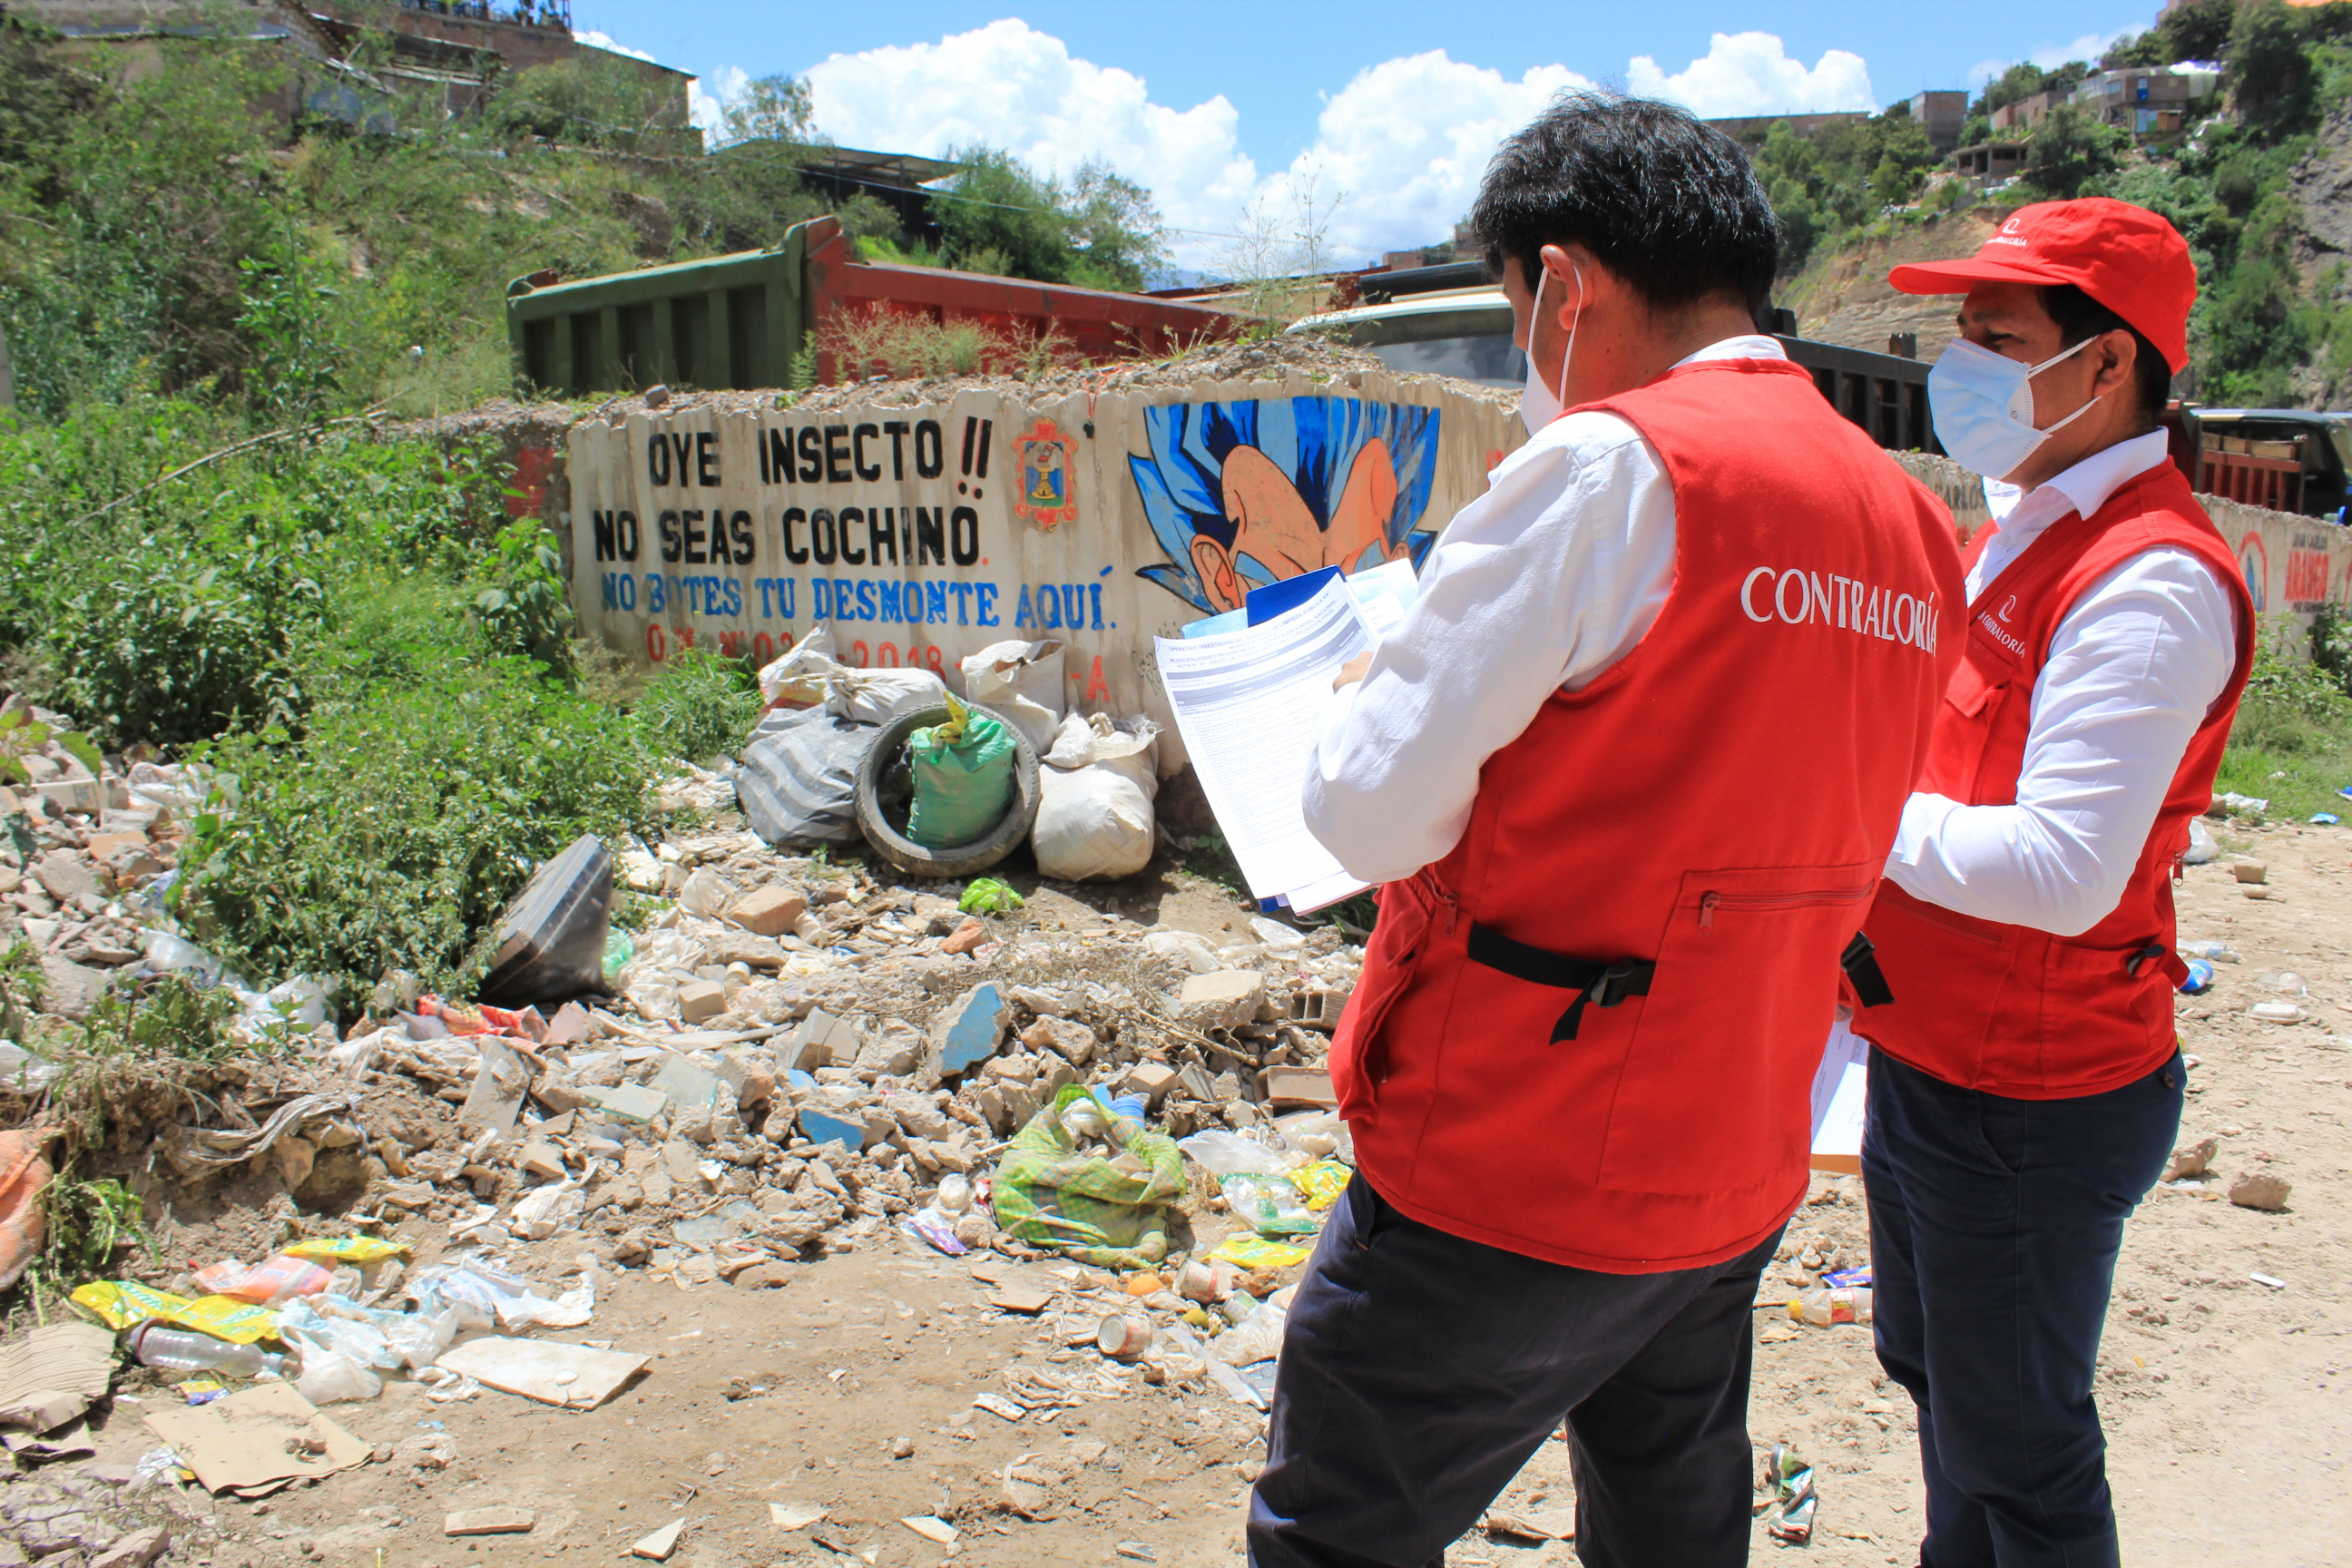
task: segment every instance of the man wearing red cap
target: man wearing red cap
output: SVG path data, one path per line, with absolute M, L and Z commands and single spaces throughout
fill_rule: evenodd
M 1962 294 L 1958 340 L 1937 362 L 1928 389 L 1938 437 L 1952 458 L 1984 476 L 1995 523 L 1972 540 L 1967 565 L 1969 637 L 1866 927 L 1894 1000 L 1858 1010 L 1853 1027 L 1874 1043 L 1863 1161 L 1872 1222 L 1877 1354 L 1916 1402 L 1928 1500 L 1923 1567 L 2115 1564 L 2118 1545 L 2093 1388 L 2097 1350 L 2126 1218 L 2158 1177 L 2177 1134 L 2185 1080 L 2171 1004 L 2179 979 L 2169 879 L 2210 793 L 2252 655 L 2253 609 L 2231 554 L 2168 457 L 2161 419 L 2171 374 L 2183 366 L 2196 273 L 2184 241 L 2159 216 L 2112 199 L 2085 199 L 2021 208 L 1969 260 L 1895 268 L 1889 281 L 1903 292 Z

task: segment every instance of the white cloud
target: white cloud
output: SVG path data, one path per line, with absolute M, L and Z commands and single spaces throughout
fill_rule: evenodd
M 1864 58 L 1846 50 L 1828 49 L 1811 69 L 1788 56 L 1780 37 L 1752 30 L 1735 35 L 1713 34 L 1708 53 L 1671 77 L 1649 56 L 1635 57 L 1628 68 L 1627 85 L 1633 94 L 1680 102 L 1703 118 L 1748 117 L 1772 113 L 1873 111 L 1877 107 Z
M 2136 36 L 2142 29 L 2126 27 L 2106 34 L 2084 34 L 2065 44 L 2040 46 L 2021 58 L 2048 71 L 2073 60 L 2095 64 L 2109 47 L 2125 38 Z M 1981 87 L 2021 61 L 2014 58 L 1988 58 L 1970 68 L 1966 79 L 1972 87 Z
M 610 36 L 600 31 L 589 30 L 574 33 L 573 37 L 578 43 L 622 55 L 651 62 L 656 61 L 656 57 L 649 52 L 621 44 Z
M 1247 212 L 1287 211 L 1310 188 L 1320 205 L 1341 194 L 1328 237 L 1344 260 L 1444 239 L 1470 204 L 1495 146 L 1562 89 L 1593 85 L 1564 64 L 1537 67 L 1516 78 L 1434 51 L 1391 59 L 1365 69 L 1325 102 L 1314 142 L 1282 168 L 1264 172 L 1242 147 L 1238 111 L 1221 95 L 1184 109 L 1153 101 L 1144 77 L 1073 56 L 1062 40 L 1013 18 L 927 43 L 833 55 L 808 70 L 817 126 L 839 144 L 930 155 L 972 142 L 1004 147 L 1038 168 L 1065 171 L 1095 158 L 1149 187 L 1172 227 L 1176 263 L 1188 268 L 1212 266 Z M 1671 74 L 1646 55 L 1628 63 L 1628 89 L 1684 103 L 1703 116 L 1872 110 L 1875 105 L 1864 60 L 1845 50 L 1829 49 L 1811 67 L 1788 56 L 1780 38 L 1764 32 L 1715 35 L 1706 54 Z M 712 116 L 730 89 L 722 79 L 717 97 L 697 93 Z
M 719 131 L 724 107 L 741 94 L 750 82 L 749 74 L 738 66 L 721 67 L 713 80 L 717 90 L 713 93 L 701 78 L 691 79 L 688 85 L 690 121 L 710 136 Z

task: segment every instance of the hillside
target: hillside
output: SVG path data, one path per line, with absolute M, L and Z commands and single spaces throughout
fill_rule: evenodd
M 1948 298 L 1907 296 L 1895 291 L 1885 282 L 1889 268 L 1905 263 L 1947 259 L 1975 254 L 2007 209 L 1978 209 L 1945 214 L 1882 232 L 1866 234 L 1839 247 L 1818 248 L 1803 270 L 1776 293 L 1775 302 L 1795 311 L 1805 338 L 1848 347 L 1885 353 L 1892 333 L 1916 332 L 1918 356 L 1931 361 L 1953 337 L 1954 301 Z

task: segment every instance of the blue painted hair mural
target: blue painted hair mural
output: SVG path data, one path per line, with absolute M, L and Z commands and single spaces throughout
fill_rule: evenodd
M 1349 571 L 1410 553 L 1417 567 L 1433 536 L 1417 529 L 1433 486 L 1440 426 L 1439 409 L 1343 397 L 1303 397 L 1158 405 L 1144 411 L 1150 456 L 1129 458 L 1144 510 L 1168 560 L 1141 567 L 1138 573 L 1206 613 L 1239 607 L 1250 588 L 1334 564 Z

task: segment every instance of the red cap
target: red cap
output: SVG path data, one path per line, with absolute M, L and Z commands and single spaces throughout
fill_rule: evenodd
M 2029 205 L 2015 211 L 1971 259 L 1897 266 L 1887 279 L 1899 291 L 1922 295 L 1965 293 L 1980 280 L 2073 285 L 2124 319 L 2154 343 L 2176 374 L 2188 364 L 2186 322 L 2197 291 L 2196 269 L 2186 243 L 2167 219 L 2145 208 L 2110 198 L 2097 197 Z

